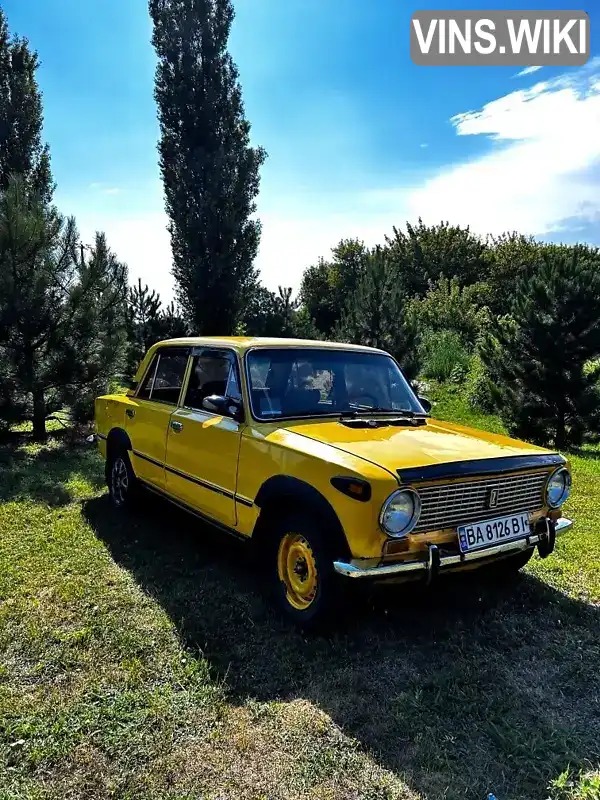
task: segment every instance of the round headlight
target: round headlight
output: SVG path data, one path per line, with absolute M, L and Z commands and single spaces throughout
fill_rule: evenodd
M 395 537 L 406 536 L 417 524 L 421 511 L 421 503 L 418 494 L 412 489 L 403 489 L 394 492 L 386 501 L 381 509 L 380 520 L 381 527 L 389 535 Z
M 567 468 L 561 467 L 551 475 L 546 486 L 546 497 L 548 505 L 554 509 L 560 507 L 567 499 L 570 493 L 571 485 L 571 476 Z

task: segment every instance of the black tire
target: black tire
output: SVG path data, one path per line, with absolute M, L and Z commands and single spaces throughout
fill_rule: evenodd
M 344 590 L 343 579 L 334 571 L 333 562 L 344 554 L 336 551 L 330 531 L 325 531 L 318 517 L 301 514 L 285 514 L 272 522 L 269 539 L 270 544 L 268 564 L 272 579 L 274 601 L 278 609 L 289 619 L 306 630 L 321 630 L 329 625 L 336 611 L 340 609 Z M 282 570 L 284 563 L 289 564 L 295 561 L 298 574 L 294 577 L 295 585 L 299 585 L 300 592 L 296 592 L 290 584 L 289 570 Z
M 501 579 L 516 576 L 519 571 L 527 565 L 534 553 L 534 548 L 530 548 L 519 552 L 513 555 L 504 558 L 496 562 L 491 563 L 487 568 L 488 574 L 492 574 L 494 578 Z
M 137 497 L 139 485 L 131 464 L 128 451 L 120 449 L 116 449 L 110 453 L 106 463 L 106 479 L 109 490 L 109 495 L 114 507 L 118 509 L 130 508 L 134 503 Z

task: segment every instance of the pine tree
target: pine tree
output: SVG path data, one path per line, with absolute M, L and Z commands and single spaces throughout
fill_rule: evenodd
M 274 293 L 258 283 L 249 296 L 249 300 L 244 311 L 241 325 L 237 328 L 237 333 L 251 336 L 292 337 L 296 332 L 297 302 L 292 299 L 292 288 L 278 286 L 278 292 Z
M 92 419 L 94 398 L 106 392 L 113 382 L 122 380 L 126 365 L 127 268 L 110 249 L 103 233 L 96 233 L 95 240 L 86 258 L 84 246 L 79 246 L 79 257 L 75 259 L 74 280 L 61 308 L 63 318 L 61 324 L 62 344 L 49 360 L 54 363 L 55 374 L 61 377 L 58 395 L 62 405 L 69 407 L 73 421 L 82 422 Z
M 73 219 L 65 219 L 51 204 L 53 191 L 48 148 L 42 141 L 42 100 L 36 78 L 38 59 L 26 40 L 10 36 L 5 16 L 0 9 L 0 411 L 5 425 L 24 420 L 32 420 L 35 439 L 45 439 L 47 417 L 68 406 L 76 419 L 90 418 L 93 396 L 102 391 L 122 366 L 127 270 L 110 251 L 102 234 L 97 235 L 89 257 L 85 257 Z
M 161 308 L 161 302 L 158 293 L 150 290 L 147 285 L 143 286 L 139 278 L 138 282 L 129 289 L 127 308 L 128 358 L 128 373 L 130 377 L 134 375 L 141 360 L 151 345 L 159 339 L 158 331 Z
M 376 247 L 369 255 L 364 271 L 360 278 L 355 290 L 349 297 L 336 337 L 341 340 L 376 347 L 391 353 L 398 361 L 409 379 L 416 376 L 418 369 L 417 342 L 417 331 L 412 319 L 406 312 L 406 299 L 386 248 Z
M 0 190 L 7 190 L 11 175 L 20 175 L 27 189 L 47 203 L 51 200 L 53 189 L 50 167 L 49 149 L 42 141 L 43 113 L 41 96 L 35 75 L 39 65 L 37 53 L 30 51 L 28 40 L 10 35 L 5 13 L 0 8 Z
M 252 218 L 259 187 L 259 169 L 265 158 L 264 150 L 250 146 L 250 125 L 245 118 L 237 69 L 227 49 L 234 12 L 230 0 L 150 0 L 149 7 L 154 26 L 153 41 L 158 58 L 155 87 L 161 134 L 159 149 L 167 212 L 169 217 L 177 297 L 185 315 L 198 334 L 222 334 L 234 332 L 247 296 L 256 280 L 253 263 L 259 245 L 260 223 Z
M 549 444 L 561 449 L 600 439 L 600 251 L 583 246 L 571 247 L 546 247 L 542 249 L 539 262 L 517 284 L 512 314 L 497 321 L 481 348 L 482 357 L 494 381 L 493 394 L 500 413 L 511 433 L 539 444 Z
M 123 338 L 126 270 L 108 250 L 104 237 L 99 234 L 89 260 L 79 256 L 78 235 L 74 220 L 64 218 L 53 208 L 31 193 L 22 178 L 11 178 L 8 188 L 0 196 L 0 362 L 7 370 L 2 376 L 0 394 L 6 421 L 32 420 L 35 439 L 45 439 L 47 418 L 67 405 L 74 410 L 77 419 L 82 419 L 84 406 L 89 418 L 92 396 L 105 387 L 119 366 Z
M 131 287 L 128 294 L 127 307 L 127 325 L 128 347 L 127 370 L 129 378 L 134 375 L 142 358 L 152 344 L 165 339 L 175 338 L 187 335 L 187 328 L 173 301 L 164 311 L 160 297 L 156 291 L 152 291 L 138 279 L 138 283 Z
M 164 310 L 160 316 L 160 337 L 163 339 L 170 339 L 183 337 L 187 336 L 189 332 L 186 324 L 173 300 Z

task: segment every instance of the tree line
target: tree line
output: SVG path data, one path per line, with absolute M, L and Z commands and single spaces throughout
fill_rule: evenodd
M 308 320 L 316 337 L 373 345 L 393 353 L 410 379 L 421 378 L 461 386 L 471 404 L 482 411 L 499 413 L 510 433 L 540 444 L 566 448 L 600 439 L 600 252 L 597 247 L 543 243 L 515 232 L 483 238 L 464 228 L 443 223 L 427 227 L 422 221 L 394 231 L 380 247 L 368 248 L 358 240 L 341 241 L 332 251 L 332 257 L 308 268 L 303 275 L 296 322 L 304 330 Z
M 0 428 L 31 421 L 36 439 L 44 439 L 47 421 L 65 410 L 74 422 L 91 418 L 94 397 L 130 377 L 145 351 L 156 340 L 184 335 L 238 334 L 329 339 L 367 344 L 392 352 L 410 379 L 450 382 L 462 387 L 473 406 L 500 413 L 510 431 L 527 439 L 564 448 L 600 438 L 600 277 L 600 255 L 596 247 L 546 244 L 516 233 L 481 238 L 465 227 L 419 222 L 396 228 L 375 248 L 353 238 L 339 242 L 328 257 L 305 269 L 297 298 L 287 286 L 273 292 L 262 285 L 254 265 L 261 234 L 255 203 L 265 151 L 252 145 L 237 69 L 227 49 L 234 12 L 231 0 L 149 0 L 157 62 L 155 93 L 160 128 L 159 155 L 172 248 L 175 303 L 165 306 L 158 295 L 140 280 L 129 287 L 128 272 L 100 231 L 91 244 L 82 244 L 74 218 L 63 216 L 55 206 L 49 147 L 42 139 L 42 96 L 37 82 L 38 58 L 26 39 L 10 34 L 5 14 L 0 10 Z

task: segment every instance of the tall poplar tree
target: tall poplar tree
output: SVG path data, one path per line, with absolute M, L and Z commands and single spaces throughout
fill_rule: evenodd
M 182 309 L 197 334 L 231 334 L 239 320 L 249 290 L 257 280 L 253 265 L 260 239 L 260 224 L 253 216 L 259 185 L 259 169 L 265 158 L 264 149 L 250 146 L 250 125 L 245 116 L 238 71 L 227 49 L 234 12 L 231 0 L 150 0 L 149 7 L 154 26 L 153 42 L 158 58 L 155 87 L 161 136 L 159 150 L 173 253 L 173 274 L 177 282 L 176 293 Z

